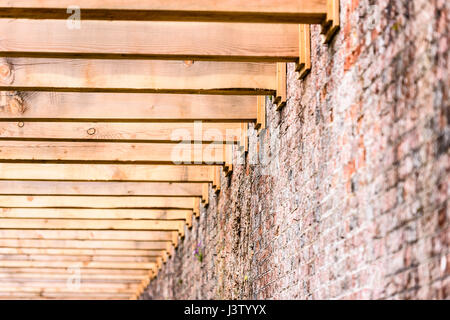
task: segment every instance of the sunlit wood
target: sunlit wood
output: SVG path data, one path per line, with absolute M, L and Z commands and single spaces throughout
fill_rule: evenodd
M 133 122 L 158 122 L 189 121 L 202 120 L 212 122 L 247 122 L 256 120 L 256 113 L 257 97 L 254 96 L 179 94 L 109 93 L 47 92 L 33 92 L 32 94 L 18 93 L 23 109 L 0 108 L 0 120 L 12 120 L 22 122 L 29 120 L 38 121 L 87 121 L 110 122 L 114 121 Z
M 153 209 L 198 209 L 198 204 L 195 197 L 180 197 L 172 196 L 168 197 L 150 196 L 127 196 L 123 197 L 107 196 L 44 196 L 40 195 L 34 196 L 24 196 L 16 195 L 4 196 L 0 195 L 0 208 L 86 208 L 91 209 L 95 208 L 102 209 L 144 208 Z
M 238 22 L 305 23 L 309 24 L 319 23 L 325 18 L 326 6 L 326 0 L 270 0 L 256 1 L 224 0 L 218 1 L 202 0 L 198 1 L 186 0 L 168 1 L 164 0 L 142 1 L 94 0 L 78 0 L 75 5 L 82 9 L 83 19 L 90 20 L 109 20 L 174 21 L 207 21 Z M 14 0 L 0 5 L 0 17 L 15 18 L 46 19 L 67 19 L 69 15 L 66 8 L 73 7 L 74 2 L 67 0 Z
M 228 95 L 240 95 L 273 94 L 277 88 L 276 83 L 276 66 L 272 63 L 230 62 L 196 61 L 190 64 L 183 61 L 143 60 L 90 60 L 23 58 L 9 58 L 6 66 L 10 69 L 14 76 L 12 81 L 0 83 L 1 87 L 6 90 L 23 91 L 93 92 L 130 93 L 178 93 Z M 237 99 L 229 98 L 224 100 L 232 102 Z M 201 98 L 192 98 L 201 102 Z
M 243 61 L 266 62 L 296 62 L 299 56 L 298 47 L 298 26 L 294 24 L 290 25 L 276 24 L 208 23 L 168 22 L 106 21 L 82 21 L 82 28 L 76 29 L 67 29 L 67 21 L 60 20 L 0 19 L 0 28 L 3 32 L 2 45 L 2 55 L 8 57 L 82 58 L 125 59 L 144 59 L 202 60 Z

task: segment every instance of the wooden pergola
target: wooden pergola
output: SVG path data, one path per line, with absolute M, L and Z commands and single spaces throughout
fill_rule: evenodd
M 68 18 L 75 12 L 71 0 L 0 0 L 0 299 L 114 299 L 137 298 L 167 260 L 200 213 L 200 206 L 208 204 L 209 184 L 219 193 L 221 176 L 232 172 L 233 152 L 247 152 L 247 129 L 250 122 L 260 129 L 265 127 L 265 96 L 274 96 L 279 109 L 286 103 L 286 62 L 296 62 L 299 78 L 304 77 L 311 68 L 309 24 L 321 24 L 325 43 L 329 41 L 339 26 L 339 0 L 172 0 L 146 0 L 132 1 L 110 0 L 77 0 L 80 10 L 79 28 L 68 28 Z M 81 269 L 81 287 L 68 287 L 68 275 Z

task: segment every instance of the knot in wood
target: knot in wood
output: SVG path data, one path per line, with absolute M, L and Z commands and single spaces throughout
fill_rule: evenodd
M 16 95 L 8 98 L 8 101 L 6 107 L 6 112 L 7 112 L 13 115 L 22 115 L 25 111 L 26 109 L 23 103 L 23 101 L 21 97 L 17 95 Z
M 12 84 L 14 80 L 14 74 L 11 65 L 5 61 L 0 60 L 0 82 L 7 85 Z

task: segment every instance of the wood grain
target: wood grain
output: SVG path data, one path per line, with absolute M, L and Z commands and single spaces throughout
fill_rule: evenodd
M 19 196 L 21 195 L 3 196 L 0 195 L 0 207 L 5 208 L 86 208 L 109 209 L 132 208 L 145 208 L 154 209 L 158 208 L 167 209 L 191 209 L 195 208 L 197 198 L 191 197 L 157 197 L 141 196 L 137 197 L 133 196 L 120 197 L 110 196 L 39 196 Z
M 121 181 L 136 182 L 208 182 L 212 179 L 211 174 L 216 166 L 185 166 L 181 165 L 177 166 L 171 165 L 139 165 L 87 164 L 54 164 L 32 163 L 0 163 L 0 180 L 41 180 L 52 181 L 56 180 L 73 181 L 82 181 L 117 182 Z M 128 199 L 129 202 L 134 199 Z
M 39 195 L 58 196 L 56 195 L 88 196 L 160 196 L 169 197 L 173 196 L 194 197 L 200 197 L 202 194 L 202 183 L 163 183 L 141 182 L 76 182 L 54 181 L 20 181 L 4 180 L 0 182 L 0 195 L 24 195 L 28 196 Z M 127 201 L 125 197 L 122 201 Z
M 14 229 L 10 230 L 0 230 L 0 239 L 32 239 L 55 240 L 96 240 L 115 241 L 120 240 L 135 241 L 159 242 L 164 241 L 171 242 L 174 235 L 175 231 L 140 231 L 136 230 L 132 232 L 119 230 L 110 231 L 100 230 L 49 230 L 41 229 L 25 230 Z
M 102 240 L 56 240 L 34 239 L 0 239 L 0 247 L 23 248 L 23 247 L 36 248 L 50 248 L 65 249 L 69 248 L 78 249 L 121 249 L 144 250 L 167 250 L 169 245 L 165 242 L 139 241 L 123 240 L 112 240 L 108 241 Z
M 139 263 L 144 262 L 157 262 L 157 258 L 160 256 L 137 257 L 127 256 L 123 257 L 117 256 L 104 256 L 82 255 L 77 255 L 73 256 L 69 255 L 34 255 L 12 254 L 3 254 L 5 255 L 0 255 L 0 259 L 5 260 L 28 261 L 71 261 L 77 263 L 81 263 L 93 261 L 102 262 L 135 262 Z
M 167 252 L 164 250 L 127 250 L 89 249 L 65 249 L 43 248 L 0 248 L 0 254 L 19 255 L 45 255 L 49 256 L 58 255 L 66 255 L 75 256 L 79 255 L 108 256 L 117 256 L 121 257 L 130 256 L 143 256 L 141 257 L 150 256 L 161 256 Z M 4 272 L 0 270 L 0 275 Z
M 182 122 L 200 120 L 218 122 L 248 122 L 256 120 L 256 97 L 252 96 L 197 95 L 193 94 L 166 94 L 102 93 L 76 93 L 54 92 L 20 92 L 25 107 L 24 112 L 18 115 L 10 112 L 4 108 L 0 108 L 0 120 L 14 119 L 18 121 L 98 121 L 105 122 L 109 121 L 120 122 L 157 122 L 164 121 L 169 122 L 178 121 Z
M 39 229 L 62 230 L 142 230 L 165 231 L 178 231 L 181 233 L 184 228 L 184 222 L 180 221 L 158 220 L 123 220 L 93 219 L 88 221 L 80 219 L 79 220 L 73 219 L 11 219 L 2 219 L 0 229 Z
M 162 22 L 108 21 L 82 21 L 81 29 L 68 29 L 65 20 L 54 20 L 0 19 L 0 28 L 2 32 L 0 51 L 3 56 L 8 57 L 76 58 L 81 59 L 140 59 L 183 60 L 201 60 L 259 62 L 296 62 L 299 56 L 298 47 L 298 25 L 268 24 L 220 23 Z
M 192 210 L 179 210 L 175 209 L 167 210 L 143 209 L 95 209 L 47 208 L 0 208 L 0 218 L 43 218 L 80 219 L 117 219 L 138 220 L 142 219 L 147 220 L 186 220 L 187 216 L 192 213 Z
M 276 65 L 271 63 L 197 61 L 190 63 L 183 61 L 145 60 L 110 60 L 11 58 L 7 61 L 13 73 L 13 80 L 8 83 L 0 83 L 0 89 L 4 90 L 25 91 L 99 92 L 150 93 L 166 93 L 242 95 L 271 94 L 276 90 Z
M 67 281 L 68 275 L 67 273 L 49 273 L 45 274 L 36 272 L 16 273 L 18 272 L 10 272 L 8 273 L 0 273 L 0 279 L 21 280 L 29 279 L 31 281 L 36 280 L 34 279 L 61 281 Z M 83 279 L 89 281 L 89 280 L 102 281 L 141 281 L 147 275 L 115 275 L 106 273 L 104 274 L 83 274 Z
M 82 268 L 105 269 L 142 269 L 146 270 L 155 268 L 155 263 L 135 263 L 115 262 L 117 263 L 109 262 L 87 262 L 82 264 Z M 73 262 L 57 262 L 35 261 L 4 261 L 0 260 L 0 268 L 9 267 L 32 267 L 37 268 L 41 267 L 46 268 L 68 268 L 73 267 Z
M 225 162 L 225 144 L 217 144 L 213 143 L 207 144 L 173 143 L 123 143 L 101 142 L 64 142 L 8 141 L 4 141 L 0 140 L 0 162 L 22 162 L 26 161 L 41 162 L 56 162 L 61 161 L 66 162 L 79 163 L 88 162 L 86 163 L 113 164 L 120 163 L 127 164 L 204 164 L 219 165 Z
M 230 0 L 212 1 L 208 0 L 146 1 L 128 1 L 108 0 L 104 1 L 94 0 L 79 0 L 75 3 L 82 9 L 82 20 L 127 20 L 150 21 L 201 21 L 279 23 L 306 23 L 310 24 L 319 23 L 323 20 L 326 10 L 326 0 L 275 0 L 252 1 Z M 73 1 L 63 0 L 15 0 L 0 4 L 0 18 L 54 19 L 67 19 L 69 15 L 66 8 L 73 5 Z
M 186 123 L 182 122 L 170 123 L 114 123 L 92 122 L 14 122 L 0 122 L 0 139 L 35 140 L 41 141 L 47 140 L 81 141 L 126 142 L 202 142 L 207 143 L 216 142 L 225 143 L 227 142 L 238 143 L 241 132 L 241 123 L 212 123 L 190 122 Z M 215 135 L 211 135 L 212 131 Z

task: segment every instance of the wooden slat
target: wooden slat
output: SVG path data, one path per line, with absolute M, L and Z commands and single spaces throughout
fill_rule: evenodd
M 240 61 L 269 62 L 294 62 L 298 60 L 298 25 L 267 24 L 217 23 L 163 22 L 109 21 L 82 21 L 82 28 L 70 30 L 64 20 L 44 20 L 40 21 L 23 19 L 0 19 L 0 28 L 3 32 L 0 54 L 7 57 L 87 58 L 124 59 L 144 59 L 205 60 Z
M 200 197 L 202 194 L 202 183 L 163 183 L 141 182 L 76 182 L 54 181 L 16 181 L 2 180 L 0 183 L 0 195 L 7 195 L 73 195 L 118 196 L 126 195 L 131 196 L 182 196 L 191 197 L 196 196 Z
M 66 255 L 75 256 L 79 255 L 108 256 L 118 256 L 122 257 L 131 256 L 137 257 L 139 256 L 143 257 L 148 256 L 152 257 L 155 256 L 161 256 L 167 251 L 163 250 L 141 250 L 109 249 L 84 249 L 64 248 L 60 249 L 52 248 L 27 248 L 22 247 L 20 248 L 0 248 L 0 254 L 8 254 L 43 255 L 53 256 L 54 255 Z M 2 273 L 1 269 L 0 273 Z
M 197 219 L 200 215 L 200 205 L 201 199 L 197 197 L 198 198 L 194 198 L 194 206 L 193 211 L 196 218 L 197 216 Z
M 11 298 L 1 298 L 1 300 L 27 300 L 48 301 L 61 300 L 65 301 L 78 300 L 87 300 L 91 301 L 100 300 L 110 300 L 114 301 L 116 300 L 120 301 L 125 299 L 128 300 L 130 299 L 124 298 L 128 296 L 127 294 L 122 294 L 118 298 L 118 294 L 113 294 L 115 295 L 108 294 L 101 296 L 95 294 L 91 296 L 87 296 L 86 294 L 82 294 L 79 298 L 70 294 L 65 294 L 60 297 L 56 297 L 52 295 L 50 296 L 48 295 L 32 294 L 29 297 L 23 296 L 23 293 L 19 293 L 19 295 Z M 24 294 L 30 294 L 29 292 Z M 4 297 L 4 294 L 1 296 Z
M 65 301 L 69 300 L 110 300 L 114 301 L 116 300 L 120 301 L 125 299 L 128 300 L 128 294 L 104 294 L 100 296 L 96 294 L 91 295 L 81 294 L 79 299 L 76 295 L 64 293 L 63 295 L 54 296 L 54 294 L 48 294 L 42 295 L 38 293 L 22 293 L 18 292 L 18 294 L 13 297 L 9 298 L 3 298 L 6 297 L 11 297 L 6 293 L 2 293 L 0 300 L 31 300 L 46 301 L 61 300 Z
M 184 222 L 180 221 L 156 220 L 115 220 L 99 219 L 83 220 L 61 219 L 1 219 L 0 229 L 39 229 L 62 230 L 143 230 L 166 231 L 174 231 L 183 232 L 184 228 Z
M 249 142 L 248 141 L 249 138 L 248 133 L 248 123 L 241 123 L 241 130 L 242 134 L 240 142 L 240 146 L 243 147 L 243 151 L 246 152 L 248 152 L 249 148 L 248 147 Z
M 168 249 L 168 242 L 137 241 L 121 240 L 108 241 L 102 240 L 65 240 L 23 239 L 0 239 L 0 247 L 23 248 L 21 247 L 40 248 L 55 248 L 64 249 L 68 248 L 79 249 L 121 249 L 144 250 L 164 250 Z
M 108 123 L 84 122 L 80 123 L 70 122 L 43 122 L 9 121 L 11 122 L 0 122 L 0 139 L 19 140 L 45 140 L 86 141 L 123 142 L 201 142 L 205 143 L 216 142 L 224 143 L 228 142 L 239 143 L 239 137 L 241 133 L 241 123 L 202 123 L 198 122 L 182 123 Z M 215 132 L 213 137 L 210 132 Z
M 50 255 L 52 256 L 44 255 L 0 255 L 0 259 L 7 261 L 11 260 L 20 261 L 71 261 L 77 263 L 82 263 L 91 261 L 104 262 L 135 262 L 139 263 L 144 262 L 157 262 L 157 256 L 147 257 L 137 257 L 127 256 L 123 257 L 117 256 L 95 256 L 87 255 L 83 256 L 79 255 L 75 256 L 65 255 Z
M 64 288 L 69 289 L 65 282 L 41 281 L 29 281 L 25 283 L 21 281 L 0 281 L 0 291 L 8 287 L 22 287 L 27 289 L 32 288 L 45 288 L 44 290 L 48 288 L 50 289 L 57 288 Z M 120 290 L 137 289 L 138 285 L 134 283 L 119 283 L 109 282 L 104 283 L 100 282 L 98 283 L 92 282 L 84 283 L 80 284 L 80 289 L 86 288 L 91 289 Z M 73 291 L 78 291 L 78 288 L 73 288 Z
M 232 173 L 233 169 L 233 159 L 234 149 L 232 144 L 227 144 L 226 146 L 227 150 L 226 155 L 226 159 L 224 167 L 224 171 L 226 176 L 228 176 Z
M 258 96 L 257 107 L 257 121 L 255 125 L 255 128 L 259 130 L 259 131 L 265 129 L 266 125 L 266 119 L 265 115 L 266 109 L 266 97 L 264 96 Z
M 35 293 L 65 293 L 72 294 L 73 292 L 84 293 L 112 293 L 110 294 L 121 293 L 132 294 L 136 288 L 119 289 L 109 288 L 99 288 L 85 287 L 81 286 L 79 289 L 75 289 L 67 288 L 67 286 L 61 287 L 52 288 L 40 287 L 32 287 L 22 286 L 0 286 L 0 292 L 4 293 L 5 292 L 28 293 L 30 292 Z
M 202 198 L 202 202 L 204 206 L 207 206 L 209 203 L 209 184 L 205 184 L 207 183 L 203 184 L 203 188 L 202 193 L 203 193 Z
M 131 295 L 127 293 L 101 293 L 97 292 L 91 293 L 87 292 L 81 293 L 58 293 L 52 292 L 54 293 L 34 292 L 36 293 L 28 292 L 17 292 L 0 292 L 0 300 L 121 300 L 126 299 Z
M 7 208 L 92 208 L 106 209 L 107 208 L 115 209 L 124 208 L 147 208 L 154 209 L 158 208 L 173 209 L 196 209 L 196 198 L 190 197 L 136 197 L 130 196 L 124 197 L 104 196 L 13 196 L 0 196 L 0 207 Z
M 69 272 L 73 271 L 73 263 L 70 267 L 58 268 L 32 267 L 0 267 L 0 274 L 7 274 L 12 273 L 16 274 L 27 273 L 39 273 L 46 277 L 52 274 L 59 275 L 64 274 L 65 276 L 72 274 Z M 100 276 L 104 275 L 111 276 L 122 276 L 147 277 L 149 273 L 149 270 L 129 269 L 103 269 L 99 268 L 95 269 L 85 268 L 82 265 L 79 270 L 82 274 L 86 276 L 90 275 L 94 277 L 95 276 Z
M 195 21 L 244 22 L 277 23 L 319 23 L 323 20 L 326 9 L 326 0 L 276 0 L 252 1 L 230 0 L 215 1 L 203 0 L 198 1 L 187 0 L 167 1 L 163 0 L 153 1 L 133 1 L 101 0 L 78 0 L 75 4 L 81 8 L 82 20 L 129 20 L 152 21 Z M 10 1 L 2 0 L 0 10 L 0 17 L 7 18 L 50 19 L 67 19 L 70 14 L 67 13 L 67 8 L 73 5 L 73 1 L 65 0 L 18 0 Z
M 275 104 L 277 104 L 277 111 L 278 111 L 285 106 L 287 98 L 287 64 L 285 63 L 277 63 L 277 92 L 276 96 L 274 100 Z
M 64 261 L 59 262 L 55 261 L 12 261 L 0 260 L 0 268 L 8 267 L 11 268 L 20 268 L 24 267 L 29 268 L 73 268 L 75 263 L 68 261 L 64 262 Z M 142 270 L 154 269 L 157 265 L 154 263 L 138 263 L 116 262 L 86 262 L 82 264 L 82 268 L 85 269 L 91 268 L 96 269 L 144 269 Z
M 36 218 L 51 219 L 55 218 L 64 219 L 132 219 L 137 220 L 141 219 L 150 220 L 186 220 L 188 215 L 192 214 L 192 210 L 182 210 L 170 209 L 166 210 L 148 209 L 74 209 L 60 208 L 56 209 L 48 208 L 0 208 L 0 218 Z
M 62 273 L 49 273 L 45 274 L 37 272 L 31 273 L 30 272 L 26 273 L 12 271 L 8 273 L 0 273 L 0 280 L 8 280 L 12 281 L 29 279 L 30 281 L 35 279 L 61 281 L 66 281 L 70 275 L 68 272 Z M 103 274 L 82 274 L 82 279 L 84 283 L 86 280 L 103 281 L 140 281 L 148 275 L 132 275 L 120 274 L 114 275 L 105 273 Z
M 57 142 L 27 141 L 0 141 L 0 161 L 16 162 L 31 161 L 40 162 L 59 161 L 75 163 L 85 162 L 92 163 L 114 163 L 159 164 L 221 164 L 225 162 L 225 145 L 212 143 L 199 145 L 200 148 L 195 149 L 195 144 L 185 143 L 123 143 L 101 142 Z
M 299 25 L 299 50 L 300 54 L 298 66 L 297 64 L 296 69 L 299 75 L 299 79 L 304 79 L 311 70 L 311 60 L 310 29 L 310 25 Z
M 20 100 L 24 102 L 22 112 L 13 112 L 7 107 L 0 108 L 0 120 L 13 119 L 19 121 L 113 121 L 133 122 L 188 121 L 200 120 L 218 122 L 247 122 L 256 120 L 256 105 L 257 97 L 253 96 L 200 95 L 192 94 L 172 94 L 96 93 L 38 92 L 20 92 Z
M 13 76 L 9 78 L 0 82 L 0 88 L 5 90 L 22 91 L 98 92 L 141 93 L 178 93 L 228 95 L 236 94 L 241 95 L 270 94 L 276 90 L 276 66 L 270 63 L 223 62 L 197 61 L 193 63 L 187 63 L 183 61 L 147 60 L 82 60 L 60 59 L 11 58 L 0 63 L 3 69 L 9 69 Z
M 212 174 L 213 166 L 185 166 L 181 165 L 177 166 L 169 165 L 113 165 L 91 164 L 53 164 L 31 163 L 0 163 L 0 180 L 44 180 L 49 181 L 54 180 L 77 181 L 120 182 L 118 181 L 139 182 L 208 182 L 212 180 Z
M 0 239 L 32 239 L 55 240 L 116 240 L 136 241 L 159 242 L 164 241 L 168 242 L 172 241 L 173 237 L 172 231 L 151 231 L 135 230 L 131 231 L 115 230 L 44 230 L 37 229 L 27 230 L 20 229 L 4 230 L 0 229 Z M 0 222 L 6 221 L 3 218 Z M 173 233 L 177 233 L 174 230 Z
M 327 0 L 327 12 L 325 21 L 322 22 L 322 28 L 321 32 L 323 35 L 323 42 L 328 44 L 339 29 L 340 25 L 340 0 Z

